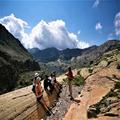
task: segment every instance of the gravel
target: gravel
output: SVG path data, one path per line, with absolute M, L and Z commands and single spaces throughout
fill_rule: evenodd
M 62 120 L 62 117 L 63 119 L 65 115 L 69 108 L 71 104 L 75 102 L 76 101 L 71 101 L 69 95 L 68 86 L 67 85 L 63 85 L 62 91 L 60 95 L 60 97 L 56 103 L 55 107 L 53 108 L 52 109 L 53 114 L 45 119 L 48 120 Z M 74 98 L 77 97 L 80 93 L 82 89 L 82 86 L 76 86 L 74 84 L 72 90 L 73 88 L 73 96 Z

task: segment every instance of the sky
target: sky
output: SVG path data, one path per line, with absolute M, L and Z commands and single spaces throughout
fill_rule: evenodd
M 36 47 L 40 49 L 44 49 L 50 47 L 55 47 L 59 49 L 74 48 L 85 48 L 94 45 L 99 45 L 107 41 L 108 40 L 115 39 L 119 39 L 120 41 L 120 0 L 0 0 L 0 23 L 5 26 L 7 30 L 11 33 L 17 38 L 18 38 L 25 47 L 26 48 L 32 48 Z

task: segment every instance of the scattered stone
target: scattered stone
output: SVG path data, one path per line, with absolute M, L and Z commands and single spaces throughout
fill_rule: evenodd
M 118 117 L 120 115 L 113 113 L 107 113 L 103 115 L 105 116 L 114 117 Z
M 82 68 L 80 72 L 80 74 L 85 80 L 90 74 L 92 73 L 90 73 L 88 68 Z
M 118 68 L 120 71 L 120 64 L 118 64 L 117 66 L 117 70 Z
M 47 117 L 47 119 L 45 120 L 62 120 L 62 119 L 65 115 L 70 106 L 73 102 L 79 102 L 76 100 L 77 101 L 72 101 L 71 102 L 70 97 L 67 96 L 69 95 L 68 86 L 66 85 L 64 85 L 62 91 L 60 95 L 61 96 L 57 102 L 56 101 L 56 106 L 53 107 L 52 112 L 53 114 L 51 116 Z M 73 85 L 73 88 L 72 88 L 74 92 L 73 91 L 73 96 L 74 98 L 78 96 L 78 94 L 82 88 L 82 87 L 77 86 Z
M 90 118 L 96 118 L 97 116 L 97 112 L 95 108 L 90 108 L 87 113 L 87 117 Z
M 106 67 L 108 65 L 108 61 L 104 60 L 102 61 L 97 65 L 100 67 Z

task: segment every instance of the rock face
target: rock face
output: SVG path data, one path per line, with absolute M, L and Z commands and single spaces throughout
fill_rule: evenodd
M 40 103 L 39 104 L 36 100 L 36 98 L 33 92 L 31 91 L 32 87 L 33 86 L 29 86 L 27 87 L 13 91 L 14 92 L 5 93 L 7 94 L 0 95 L 0 120 L 29 120 L 27 119 L 32 120 L 40 120 L 42 118 L 46 117 L 46 115 L 44 110 Z M 47 101 L 47 103 L 50 107 L 54 102 L 54 101 L 56 98 L 56 94 L 54 93 L 50 96 L 48 96 L 45 92 L 44 95 L 45 101 Z
M 18 39 L 17 39 L 11 34 L 7 31 L 5 27 L 0 24 L 0 94 L 6 92 L 10 91 L 14 89 L 16 85 L 16 83 L 19 77 L 19 74 L 22 72 L 34 70 L 38 70 L 39 68 L 39 67 L 38 63 L 33 60 L 31 56 L 23 46 Z
M 70 107 L 64 118 L 64 120 L 89 120 L 87 119 L 94 120 L 119 120 L 120 118 L 120 108 L 119 110 L 120 102 L 119 96 L 120 86 L 120 71 L 118 66 L 119 66 L 120 61 L 118 56 L 120 55 L 120 51 L 118 50 L 114 50 L 116 51 L 112 51 L 109 53 L 107 53 L 107 58 L 105 53 L 105 55 L 104 55 L 97 65 L 93 67 L 93 70 L 91 74 L 85 81 L 85 85 L 80 95 L 76 98 L 82 101 L 81 102 L 80 104 L 73 103 Z M 100 62 L 105 59 L 110 64 L 106 64 L 107 63 L 106 62 Z M 109 62 L 110 61 L 112 62 Z
M 29 87 L 25 87 L 8 93 L 1 95 L 0 96 L 0 120 L 37 120 L 46 119 L 47 116 L 44 109 L 40 103 L 36 101 L 36 98 L 33 92 L 32 91 L 32 86 L 27 86 Z M 55 91 L 53 91 L 52 95 L 50 95 L 46 94 L 45 90 L 43 96 L 46 102 L 49 107 L 51 106 L 55 106 L 55 102 L 57 99 L 57 95 Z M 60 83 L 62 81 L 62 77 L 63 78 L 66 76 L 62 76 L 57 78 L 57 79 Z M 43 83 L 42 81 L 42 85 L 43 87 Z
M 33 92 L 32 91 L 32 86 L 29 86 L 22 88 L 2 95 L 0 95 L 0 120 L 36 120 L 47 119 L 46 117 L 47 117 L 44 109 L 41 104 L 36 101 L 36 98 Z M 53 91 L 52 95 L 48 95 L 44 90 L 43 96 L 46 102 L 49 107 L 51 106 L 55 106 L 57 99 L 58 101 L 57 95 L 55 91 Z M 64 75 L 57 77 L 58 82 L 62 82 L 63 79 L 67 77 Z M 65 97 L 65 95 L 66 91 L 63 93 L 63 97 Z M 61 103 L 57 103 L 58 107 L 59 105 Z M 42 87 L 43 86 L 43 82 L 42 81 L 41 85 L 42 83 Z M 61 98 L 61 100 L 64 100 L 64 98 Z M 65 103 L 68 101 L 63 102 Z M 78 87 L 77 90 L 79 90 Z M 78 94 L 76 93 L 75 93 L 76 95 Z M 70 99 L 69 102 L 71 102 Z M 75 70 L 75 72 L 74 75 L 76 72 Z M 65 91 L 66 89 L 65 87 Z M 67 99 L 69 99 L 68 97 Z M 69 106 L 69 103 L 68 104 Z M 48 119 L 49 120 L 49 117 Z

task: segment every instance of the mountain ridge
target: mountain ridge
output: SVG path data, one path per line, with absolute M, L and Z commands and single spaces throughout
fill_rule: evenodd
M 37 48 L 28 49 L 28 51 L 32 54 L 34 58 L 41 62 L 46 62 L 44 63 L 55 61 L 59 59 L 64 60 L 69 60 L 73 58 L 74 57 L 76 58 L 79 57 L 83 56 L 81 57 L 91 54 L 103 54 L 103 53 L 108 51 L 111 50 L 116 49 L 114 48 L 119 48 L 120 44 L 120 41 L 118 40 L 110 40 L 108 41 L 103 44 L 99 46 L 94 45 L 88 48 L 82 49 L 77 48 L 69 49 L 69 48 L 62 50 L 58 50 L 58 49 L 53 47 L 51 48 L 47 48 L 43 50 L 41 50 Z M 97 57 L 100 55 L 96 55 Z

